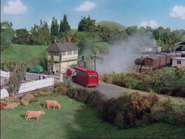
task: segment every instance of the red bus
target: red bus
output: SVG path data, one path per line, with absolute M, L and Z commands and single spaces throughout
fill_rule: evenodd
M 94 70 L 84 67 L 80 66 L 74 66 L 73 68 L 75 69 L 76 73 L 76 75 L 72 76 L 72 80 L 75 82 L 77 82 L 83 85 L 88 87 L 92 87 L 99 86 L 98 73 Z

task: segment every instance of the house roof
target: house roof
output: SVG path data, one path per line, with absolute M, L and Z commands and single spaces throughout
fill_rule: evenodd
M 150 59 L 154 60 L 161 59 L 157 56 L 151 55 L 144 58 L 146 59 Z
M 173 60 L 185 60 L 185 57 L 174 57 Z
M 46 49 L 46 51 L 61 52 L 67 51 L 78 50 L 79 48 L 72 43 L 68 42 L 63 42 L 65 43 L 55 43 Z

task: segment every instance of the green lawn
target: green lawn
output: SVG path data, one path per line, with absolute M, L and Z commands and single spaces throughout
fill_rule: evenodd
M 185 128 L 178 127 L 178 126 L 161 123 L 154 124 L 144 128 L 136 128 L 121 130 L 117 130 L 110 124 L 98 118 L 96 111 L 91 109 L 91 108 L 66 96 L 62 96 L 56 97 L 53 95 L 46 97 L 40 97 L 39 100 L 40 102 L 29 103 L 28 106 L 19 105 L 19 107 L 14 109 L 8 110 L 1 110 L 1 138 L 4 139 L 58 139 L 81 138 L 162 138 L 166 137 L 175 138 L 185 138 Z M 24 118 L 27 110 L 35 110 L 33 109 L 39 110 L 43 109 L 45 111 L 46 115 L 41 115 L 38 122 L 34 119 L 30 119 L 30 121 L 26 121 Z M 57 100 L 61 105 L 61 111 L 57 110 L 42 108 L 45 100 Z M 76 112 L 77 109 L 81 109 L 85 107 L 83 111 Z
M 35 58 L 42 57 L 41 53 L 43 53 L 45 49 L 46 49 L 50 46 L 48 45 L 22 45 L 16 44 L 12 44 L 7 48 L 3 50 L 5 51 L 1 51 L 1 60 L 2 62 L 6 60 L 14 62 L 14 61 L 17 62 L 31 60 L 29 59 Z

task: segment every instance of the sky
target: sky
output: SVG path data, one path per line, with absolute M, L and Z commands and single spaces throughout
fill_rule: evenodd
M 45 21 L 50 25 L 53 17 L 59 21 L 63 20 L 64 13 L 67 15 L 67 20 L 69 24 L 72 29 L 78 29 L 78 24 L 82 18 L 90 16 L 90 18 L 96 20 L 96 22 L 105 21 L 113 21 L 121 24 L 126 27 L 138 25 L 138 28 L 142 26 L 145 27 L 148 25 L 154 29 L 160 26 L 165 28 L 169 27 L 172 30 L 181 29 L 185 29 L 185 0 L 1 0 L 1 22 L 5 21 L 12 22 L 13 26 L 12 27 L 14 30 L 22 28 L 29 30 L 35 25 L 40 25 L 40 20 Z

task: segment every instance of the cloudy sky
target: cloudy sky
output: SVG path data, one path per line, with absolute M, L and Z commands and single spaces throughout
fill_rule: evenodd
M 185 29 L 185 0 L 1 0 L 1 21 L 8 21 L 13 23 L 13 29 L 25 28 L 29 31 L 35 24 L 40 25 L 40 19 L 49 23 L 51 22 L 52 17 L 54 17 L 59 20 L 59 21 L 63 19 L 63 15 L 65 14 L 67 15 L 67 19 L 71 28 L 77 28 L 78 24 L 82 17 L 90 15 L 91 19 L 95 19 L 97 22 L 105 20 L 110 21 L 114 21 L 123 25 L 127 27 L 137 25 L 138 27 L 142 26 L 146 26 L 148 25 L 154 28 L 161 26 L 166 28 L 169 27 L 173 30 L 178 29 Z

